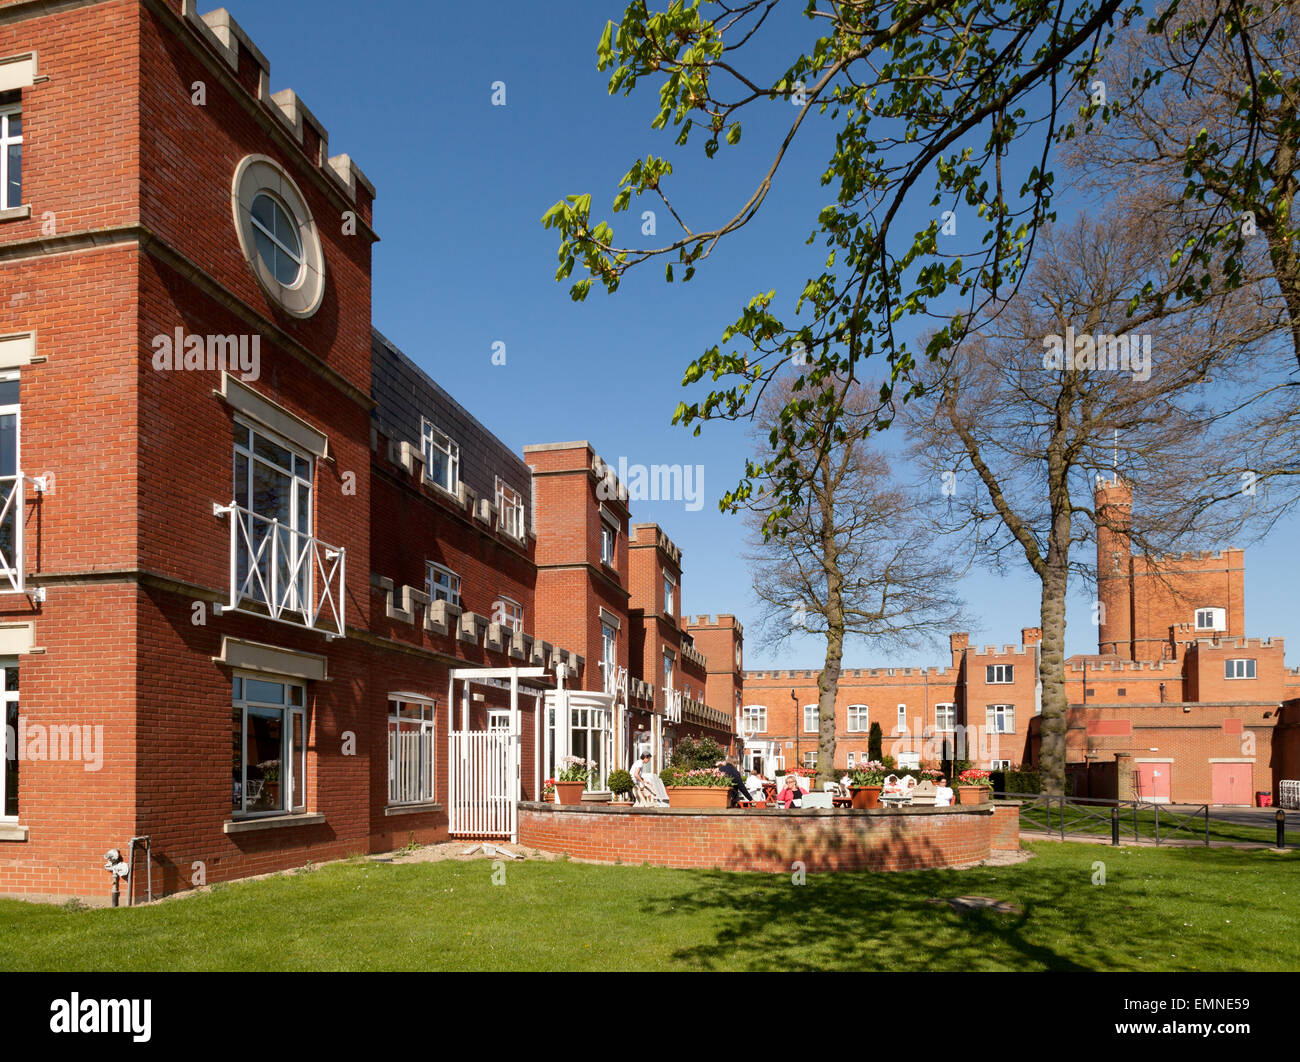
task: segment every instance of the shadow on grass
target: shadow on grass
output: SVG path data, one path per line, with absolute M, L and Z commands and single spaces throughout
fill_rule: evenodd
M 712 911 L 723 926 L 710 938 L 677 950 L 673 958 L 698 969 L 734 968 L 751 956 L 753 969 L 958 970 L 1026 969 L 1081 970 L 1109 968 L 1111 958 L 1090 917 L 1097 897 L 1080 892 L 1090 887 L 1081 867 L 1074 872 L 1030 863 L 1006 867 L 901 871 L 836 871 L 846 854 L 859 855 L 857 838 L 823 834 L 804 837 L 809 844 L 802 854 L 760 843 L 746 848 L 749 866 L 787 865 L 789 872 L 761 876 L 703 872 L 693 887 L 643 903 L 642 914 L 655 918 L 682 911 Z M 946 900 L 967 895 L 984 895 L 1016 904 L 1017 914 L 987 909 L 955 910 Z M 937 856 L 935 847 L 916 834 L 890 838 L 918 859 Z M 795 858 L 806 868 L 800 884 Z

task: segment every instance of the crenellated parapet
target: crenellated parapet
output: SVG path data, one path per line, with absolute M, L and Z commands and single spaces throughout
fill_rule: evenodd
M 270 93 L 270 65 L 268 59 L 225 8 L 199 15 L 194 0 L 184 0 L 184 21 L 201 39 L 205 40 L 236 76 L 236 80 L 251 92 L 253 98 L 278 120 L 282 128 L 302 149 L 311 165 L 327 176 L 340 193 L 356 203 L 358 186 L 363 187 L 371 200 L 375 195 L 375 187 L 347 154 L 328 155 L 329 134 L 324 126 L 292 88 Z
M 503 655 L 522 664 L 553 669 L 558 665 L 566 666 L 571 680 L 580 678 L 586 663 L 583 655 L 550 643 L 447 601 L 432 601 L 423 589 L 396 583 L 390 578 L 372 572 L 370 585 L 385 596 L 385 615 L 389 620 L 410 625 L 431 635 Z
M 1086 674 L 1090 678 L 1100 674 L 1129 674 L 1145 672 L 1165 674 L 1181 675 L 1181 666 L 1177 661 L 1165 660 L 1149 662 L 1122 660 L 1071 664 L 1067 665 L 1067 672 L 1081 675 Z

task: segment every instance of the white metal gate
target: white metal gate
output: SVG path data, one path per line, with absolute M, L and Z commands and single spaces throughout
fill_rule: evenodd
M 518 768 L 514 761 L 512 736 L 508 730 L 451 731 L 449 737 L 449 830 L 452 835 L 506 837 L 513 840 L 516 834 L 516 803 L 519 798 Z

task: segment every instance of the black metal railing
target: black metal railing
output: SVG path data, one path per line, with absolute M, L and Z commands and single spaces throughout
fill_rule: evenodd
M 1193 837 L 1208 846 L 1210 838 L 1209 823 L 1209 805 L 1164 805 L 1135 800 L 1126 801 L 1057 795 L 1016 793 L 995 791 L 992 798 L 1020 801 L 1020 827 L 1059 836 L 1062 841 L 1068 836 L 1087 837 L 1109 837 L 1115 845 L 1125 838 L 1133 840 L 1149 839 L 1159 844 L 1184 836 Z

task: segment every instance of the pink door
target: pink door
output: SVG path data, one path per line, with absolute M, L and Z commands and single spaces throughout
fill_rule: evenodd
M 1249 806 L 1252 802 L 1253 765 L 1249 763 L 1212 763 L 1212 802 L 1217 805 L 1234 805 Z
M 1161 763 L 1141 762 L 1134 765 L 1134 795 L 1136 799 L 1148 802 L 1170 802 L 1170 763 Z

